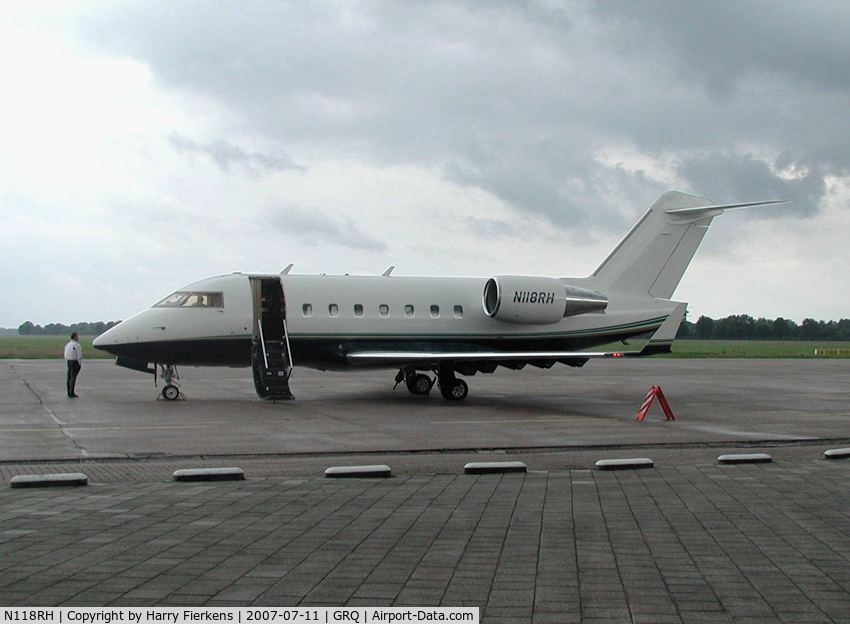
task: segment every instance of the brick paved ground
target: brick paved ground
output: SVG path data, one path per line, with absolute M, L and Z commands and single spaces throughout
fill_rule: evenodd
M 580 469 L 533 472 L 526 475 L 409 474 L 383 480 L 332 480 L 315 477 L 267 476 L 234 483 L 188 484 L 157 480 L 179 465 L 138 461 L 133 469 L 148 476 L 133 483 L 103 482 L 72 489 L 0 489 L 0 605 L 103 606 L 387 605 L 480 606 L 484 622 L 650 622 L 850 622 L 850 461 L 826 461 L 812 458 L 752 466 L 717 466 L 714 462 L 667 465 L 636 471 L 608 472 Z M 112 465 L 120 482 L 123 467 Z

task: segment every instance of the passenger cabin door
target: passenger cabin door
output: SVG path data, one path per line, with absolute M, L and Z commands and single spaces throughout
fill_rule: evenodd
M 252 363 L 256 392 L 261 399 L 270 400 L 290 400 L 294 398 L 290 391 L 288 383 L 293 367 L 286 324 L 286 305 L 282 283 L 279 277 L 250 277 L 253 301 L 253 330 Z

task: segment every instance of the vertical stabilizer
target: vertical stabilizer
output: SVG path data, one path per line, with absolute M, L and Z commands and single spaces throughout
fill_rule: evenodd
M 705 198 L 669 190 L 663 194 L 594 272 L 593 276 L 603 291 L 615 291 L 647 293 L 656 298 L 669 299 L 677 287 L 714 217 L 722 213 L 725 206 L 717 206 Z

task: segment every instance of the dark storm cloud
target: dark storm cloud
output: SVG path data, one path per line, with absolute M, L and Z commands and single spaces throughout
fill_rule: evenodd
M 603 20 L 620 20 L 629 45 L 619 44 L 626 49 L 636 46 L 657 51 L 669 50 L 674 52 L 673 61 L 684 77 L 698 76 L 715 96 L 727 95 L 755 72 L 779 73 L 788 76 L 792 82 L 809 83 L 821 88 L 847 90 L 850 86 L 850 68 L 847 63 L 850 58 L 850 13 L 844 1 L 826 1 L 803 3 L 796 0 L 772 0 L 768 3 L 758 0 L 716 0 L 711 2 L 683 4 L 672 0 L 649 0 L 637 3 L 626 0 L 598 0 L 592 4 Z
M 483 189 L 495 195 L 510 205 L 525 207 L 526 211 L 547 217 L 554 223 L 564 224 L 582 222 L 587 218 L 582 208 L 572 203 L 570 196 L 549 179 L 541 175 L 533 168 L 529 169 L 524 163 L 515 163 L 511 166 L 507 166 L 503 163 L 488 163 L 477 169 L 466 168 L 453 161 L 444 168 L 444 178 L 456 184 Z M 561 207 L 561 212 L 556 213 L 552 211 L 553 207 Z
M 314 207 L 304 207 L 278 203 L 270 205 L 266 212 L 267 218 L 261 221 L 271 224 L 275 230 L 284 235 L 296 238 L 303 242 L 310 243 L 315 242 L 367 251 L 384 251 L 389 248 L 386 242 L 363 230 L 355 220 L 350 218 L 335 218 Z
M 229 172 L 233 166 L 237 166 L 246 171 L 255 174 L 290 170 L 307 171 L 306 167 L 298 165 L 289 156 L 265 154 L 260 152 L 248 152 L 238 146 L 223 140 L 219 140 L 209 143 L 199 143 L 174 131 L 168 138 L 169 142 L 178 153 L 186 153 L 207 156 L 225 172 Z
M 781 209 L 773 209 L 772 213 L 779 214 L 785 211 L 806 214 L 813 212 L 816 202 L 826 191 L 826 185 L 822 171 L 814 170 L 797 174 L 793 177 L 781 177 L 771 170 L 765 162 L 748 155 L 734 155 L 715 154 L 699 157 L 693 157 L 682 162 L 679 169 L 681 175 L 690 181 L 697 188 L 703 189 L 706 196 L 719 202 L 727 200 L 718 198 L 738 197 L 744 200 L 777 199 L 792 200 L 794 203 Z
M 602 214 L 607 215 L 607 226 L 613 229 L 621 229 L 632 222 L 634 214 L 628 210 L 634 204 L 645 209 L 665 190 L 664 186 L 647 179 L 643 171 L 629 172 L 618 166 L 604 166 L 590 159 L 583 162 L 572 161 L 566 152 L 562 158 L 540 157 L 544 149 L 538 145 L 537 155 L 511 160 L 501 158 L 496 160 L 482 159 L 476 168 L 462 166 L 456 162 L 447 163 L 442 176 L 456 184 L 483 189 L 498 197 L 511 207 L 522 207 L 522 211 L 548 220 L 552 225 L 561 229 L 582 231 L 590 226 Z
M 789 197 L 796 202 L 786 210 L 811 216 L 827 190 L 826 175 L 846 175 L 850 167 L 850 152 L 846 148 L 849 128 L 844 119 L 850 100 L 850 6 L 843 2 L 802 3 L 786 0 L 767 3 L 750 0 L 724 0 L 708 3 L 681 3 L 659 0 L 636 3 L 621 0 L 599 0 L 593 4 L 600 19 L 620 34 L 618 47 L 622 55 L 674 71 L 677 84 L 691 86 L 704 95 L 691 108 L 669 116 L 675 131 L 640 135 L 640 144 L 649 150 L 679 152 L 678 174 L 700 192 L 726 202 L 735 197 Z M 755 154 L 761 151 L 779 155 L 772 158 Z M 787 171 L 801 172 L 788 177 Z
M 355 5 L 250 2 L 239 5 L 217 5 L 218 10 L 197 12 L 197 4 L 131 5 L 92 20 L 86 29 L 91 37 L 109 50 L 143 60 L 151 66 L 156 80 L 169 87 L 214 98 L 240 115 L 253 130 L 280 143 L 288 153 L 305 144 L 332 157 L 353 157 L 374 164 L 411 164 L 444 167 L 451 162 L 478 174 L 478 185 L 520 211 L 546 216 L 559 225 L 580 222 L 601 206 L 584 206 L 585 197 L 563 191 L 570 181 L 586 174 L 585 168 L 604 170 L 586 151 L 594 147 L 585 130 L 564 121 L 582 118 L 584 105 L 572 95 L 561 45 L 572 25 L 565 12 L 548 9 L 542 4 L 436 2 L 428 4 L 377 2 Z M 580 162 L 583 168 L 553 170 L 555 162 Z
M 442 1 L 415 3 L 374 0 L 356 4 L 247 1 L 239 3 L 125 3 L 89 16 L 80 26 L 89 39 L 111 54 L 130 56 L 150 65 L 155 80 L 168 89 L 212 99 L 240 120 L 239 132 L 253 132 L 288 154 L 303 148 L 320 158 L 352 158 L 375 165 L 410 164 L 435 168 L 452 182 L 490 192 L 518 212 L 544 217 L 559 228 L 618 229 L 665 187 L 645 172 L 600 161 L 599 154 L 609 148 L 634 147 L 646 156 L 662 159 L 693 191 L 723 202 L 791 195 L 799 199 L 791 210 L 811 215 L 825 192 L 824 175 L 840 175 L 850 169 L 845 116 L 848 109 L 850 11 L 845 3 L 753 2 L 682 3 L 649 1 L 484 2 Z M 219 157 L 226 167 L 247 155 L 225 151 Z M 788 171 L 806 172 L 804 176 L 789 180 Z M 194 146 L 215 158 L 209 145 Z

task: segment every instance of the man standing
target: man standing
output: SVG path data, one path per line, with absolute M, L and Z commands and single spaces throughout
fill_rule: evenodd
M 82 354 L 82 350 L 78 340 L 78 334 L 75 332 L 71 334 L 71 340 L 65 347 L 64 352 L 64 356 L 67 363 L 67 392 L 69 398 L 79 398 L 75 391 L 75 384 L 77 376 L 81 370 Z

